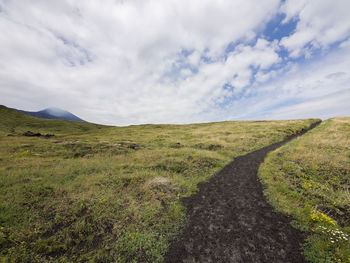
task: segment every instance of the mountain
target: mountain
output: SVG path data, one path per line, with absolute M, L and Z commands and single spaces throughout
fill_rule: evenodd
M 52 107 L 51 107 L 40 111 L 34 112 L 19 110 L 17 110 L 21 112 L 29 115 L 35 117 L 47 119 L 59 119 L 76 121 L 85 122 L 85 121 L 73 114 L 67 111 L 58 108 Z
M 28 131 L 35 133 L 60 135 L 67 134 L 74 134 L 88 132 L 108 128 L 110 128 L 110 126 L 101 125 L 87 122 L 77 121 L 64 120 L 60 119 L 50 119 L 33 117 L 18 110 L 1 105 L 0 106 L 0 138 L 2 134 L 3 135 L 13 134 L 15 135 L 22 134 Z M 0 167 L 1 165 L 1 159 L 0 161 Z

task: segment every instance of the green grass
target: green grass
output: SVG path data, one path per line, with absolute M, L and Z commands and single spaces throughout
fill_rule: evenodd
M 305 256 L 311 262 L 350 262 L 350 159 L 350 117 L 328 119 L 315 129 L 269 154 L 259 171 L 259 175 L 266 188 L 265 192 L 269 200 L 279 211 L 294 217 L 293 225 L 307 233 L 308 237 L 304 249 Z
M 254 122 L 226 122 L 184 125 L 144 125 L 124 127 L 110 127 L 86 123 L 52 120 L 43 120 L 27 116 L 2 107 L 0 113 L 0 245 L 1 249 L 0 258 L 5 262 L 162 262 L 170 241 L 180 233 L 186 221 L 185 212 L 179 198 L 191 195 L 196 192 L 198 183 L 206 180 L 235 157 L 271 144 L 307 127 L 316 120 L 301 120 Z M 57 136 L 48 139 L 41 137 L 25 137 L 17 134 L 27 130 L 44 133 L 53 133 Z M 17 135 L 7 136 L 8 132 Z

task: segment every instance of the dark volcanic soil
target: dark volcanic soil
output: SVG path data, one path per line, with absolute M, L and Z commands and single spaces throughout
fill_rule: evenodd
M 171 246 L 164 262 L 270 262 L 306 262 L 301 253 L 301 245 L 304 240 L 303 234 L 290 226 L 290 218 L 275 212 L 273 207 L 268 204 L 263 194 L 263 188 L 257 177 L 257 172 L 267 153 L 279 147 L 297 136 L 304 134 L 306 130 L 296 135 L 291 136 L 283 141 L 237 158 L 214 176 L 206 183 L 200 184 L 198 193 L 188 198 L 182 200 L 187 210 L 189 222 L 182 235 Z M 310 129 L 315 127 L 318 123 L 312 125 Z

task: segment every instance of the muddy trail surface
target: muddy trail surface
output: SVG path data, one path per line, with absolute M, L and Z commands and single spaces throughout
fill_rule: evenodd
M 320 123 L 315 123 L 308 129 L 289 137 L 284 140 L 243 156 L 237 157 L 207 182 L 198 185 L 199 191 L 194 195 L 182 200 L 186 208 L 189 221 L 181 236 L 171 244 L 165 262 L 285 262 L 306 262 L 302 254 L 301 246 L 305 237 L 301 232 L 290 226 L 291 219 L 275 211 L 273 207 L 267 202 L 263 192 L 263 188 L 257 176 L 258 169 L 268 152 L 273 151 L 287 142 L 315 127 Z

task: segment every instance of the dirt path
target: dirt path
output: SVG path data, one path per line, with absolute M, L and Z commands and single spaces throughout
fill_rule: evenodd
M 264 148 L 237 158 L 214 176 L 206 183 L 200 184 L 198 193 L 183 200 L 189 219 L 189 223 L 182 234 L 171 246 L 164 262 L 285 262 L 306 262 L 301 253 L 301 245 L 304 239 L 303 234 L 289 225 L 290 219 L 283 215 L 275 212 L 272 206 L 268 204 L 263 194 L 263 188 L 257 177 L 257 172 L 267 153 L 279 147 L 297 136 L 304 134 L 306 130 L 296 135 L 291 136 L 281 142 L 273 144 Z M 309 128 L 314 128 L 318 124 L 314 124 Z

